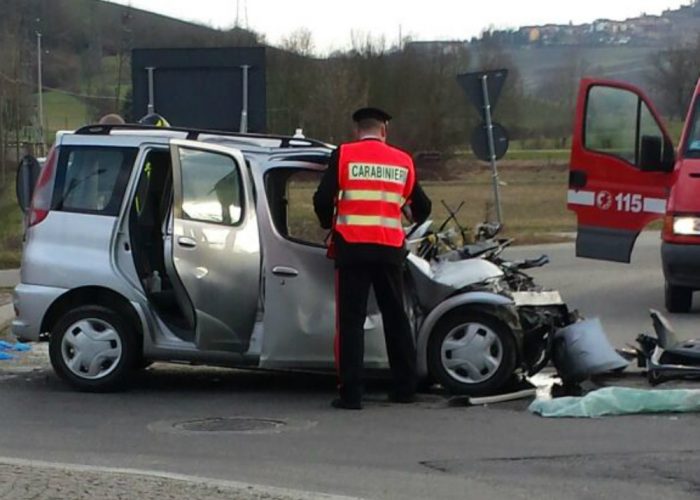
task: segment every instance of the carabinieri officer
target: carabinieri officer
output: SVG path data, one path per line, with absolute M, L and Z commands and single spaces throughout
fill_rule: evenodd
M 361 108 L 352 115 L 356 141 L 340 145 L 332 154 L 329 165 L 314 196 L 314 207 L 322 227 L 332 229 L 329 253 L 336 261 L 336 316 L 335 358 L 339 377 L 339 397 L 331 403 L 335 408 L 362 409 L 364 329 L 369 291 L 372 285 L 382 315 L 387 351 L 393 379 L 393 389 L 388 397 L 394 402 L 410 402 L 414 400 L 416 385 L 416 352 L 411 328 L 403 304 L 403 264 L 406 256 L 404 231 L 402 225 L 402 211 L 409 214 L 416 224 L 425 221 L 430 214 L 431 202 L 418 184 L 411 155 L 387 144 L 387 126 L 392 116 L 377 108 Z

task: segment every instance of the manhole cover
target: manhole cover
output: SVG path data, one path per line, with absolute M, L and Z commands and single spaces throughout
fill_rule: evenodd
M 242 417 L 227 417 L 223 418 L 208 418 L 176 423 L 172 426 L 177 430 L 189 432 L 259 432 L 274 431 L 286 425 L 285 421 L 271 419 Z

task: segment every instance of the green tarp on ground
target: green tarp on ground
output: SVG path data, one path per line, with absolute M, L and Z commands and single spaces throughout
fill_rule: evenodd
M 652 413 L 700 412 L 700 390 L 678 389 L 667 390 L 659 389 L 637 389 L 621 387 L 610 387 L 593 391 L 582 397 L 565 397 L 548 400 L 535 400 L 529 407 L 529 411 L 544 417 L 600 417 L 610 415 L 618 415 Z

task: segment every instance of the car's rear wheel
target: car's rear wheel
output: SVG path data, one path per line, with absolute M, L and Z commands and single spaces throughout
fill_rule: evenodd
M 692 306 L 693 289 L 691 288 L 673 285 L 666 281 L 665 288 L 665 305 L 668 312 L 673 313 L 686 313 L 690 311 Z
M 495 317 L 474 310 L 459 310 L 441 320 L 431 334 L 428 349 L 428 359 L 431 375 L 452 393 L 476 396 L 495 393 L 507 384 L 516 367 L 517 356 L 515 340 L 509 328 Z
M 137 335 L 132 326 L 113 310 L 100 306 L 84 306 L 69 311 L 56 322 L 50 333 L 49 350 L 52 366 L 59 376 L 81 391 L 106 392 L 121 390 L 127 386 L 140 360 L 140 343 Z

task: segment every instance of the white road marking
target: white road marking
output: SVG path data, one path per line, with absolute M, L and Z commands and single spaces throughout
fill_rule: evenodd
M 4 457 L 0 457 L 0 464 L 21 467 L 30 467 L 78 472 L 86 472 L 116 474 L 181 481 L 196 484 L 239 490 L 273 496 L 290 497 L 306 500 L 365 500 L 360 497 L 354 497 L 268 486 L 237 481 L 215 479 L 160 471 L 94 466 L 56 462 L 50 462 Z

